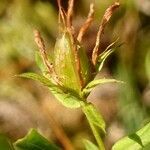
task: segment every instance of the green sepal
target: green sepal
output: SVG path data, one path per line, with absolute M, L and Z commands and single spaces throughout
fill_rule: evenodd
M 106 59 L 107 59 L 107 57 L 115 51 L 117 47 L 119 47 L 123 44 L 120 44 L 116 46 L 115 44 L 118 42 L 119 38 L 117 38 L 114 42 L 109 45 L 104 51 L 104 52 L 101 53 L 98 57 L 96 67 L 97 71 L 101 71 L 101 69 L 102 69 Z
M 150 123 L 149 123 L 146 125 L 141 129 L 135 133 L 132 134 L 123 138 L 117 142 L 116 142 L 112 148 L 112 150 L 125 150 L 123 149 L 128 150 L 149 150 L 150 148 Z
M 50 142 L 36 131 L 35 129 L 31 129 L 29 132 L 24 138 L 20 139 L 14 143 L 15 150 L 60 150 L 60 148 L 55 145 L 54 144 Z
M 102 54 L 104 55 L 100 55 L 98 59 L 99 66 L 98 67 L 98 71 L 102 71 L 101 70 L 103 67 L 105 61 L 108 56 L 115 51 L 115 49 L 111 49 L 109 50 L 104 53 Z
M 65 106 L 71 108 L 76 108 L 80 107 L 80 106 L 82 102 L 82 101 L 79 97 L 74 95 L 75 94 L 70 92 L 70 91 L 64 89 L 66 88 L 58 86 L 53 83 L 48 79 L 45 76 L 34 73 L 24 73 L 17 76 L 21 77 L 28 78 L 41 82 L 44 85 L 48 87 L 49 87 L 49 88 L 52 93 L 59 101 L 60 102 Z

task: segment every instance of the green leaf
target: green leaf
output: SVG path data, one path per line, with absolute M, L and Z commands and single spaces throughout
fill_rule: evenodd
M 50 90 L 57 99 L 65 106 L 71 108 L 76 108 L 80 107 L 80 105 L 82 102 L 82 100 L 69 91 L 66 91 L 66 89 L 62 87 L 58 86 L 54 84 L 48 79 L 42 75 L 37 74 L 33 73 L 24 73 L 17 76 L 27 78 L 29 78 L 40 82 L 46 86 L 49 87 Z
M 141 129 L 135 133 L 123 138 L 116 143 L 115 144 L 112 149 L 113 150 L 125 150 L 123 149 L 128 150 L 146 150 L 150 149 L 150 123 L 149 123 L 146 125 Z
M 85 149 L 88 150 L 98 150 L 98 147 L 90 141 L 85 139 L 84 138 L 83 142 L 85 146 Z
M 85 95 L 86 95 L 92 91 L 94 87 L 100 84 L 110 83 L 114 82 L 119 83 L 123 83 L 125 82 L 114 79 L 108 79 L 104 78 L 102 79 L 98 79 L 94 80 L 89 83 L 88 84 L 83 90 L 82 92 L 84 96 Z
M 89 122 L 93 124 L 93 125 L 97 127 L 102 131 L 105 133 L 106 132 L 105 129 L 105 122 L 102 116 L 101 115 L 91 103 L 87 104 L 86 104 L 82 107 L 83 111 L 87 118 Z
M 62 103 L 62 105 L 66 106 L 64 107 L 73 108 L 78 108 L 82 105 L 80 104 L 84 102 L 79 98 L 73 95 L 74 94 L 70 92 L 66 92 L 66 93 L 62 91 L 63 90 L 56 88 L 58 89 L 54 88 L 50 88 L 52 87 L 49 88 L 50 90 L 57 99 L 58 101 Z
M 32 129 L 23 139 L 21 139 L 14 143 L 15 149 L 18 150 L 60 150 L 60 148 L 59 148 L 50 142 L 45 138 L 39 134 L 36 130 Z
M 37 73 L 27 72 L 29 73 L 24 73 L 16 76 L 20 77 L 32 79 L 36 81 L 38 81 L 44 85 L 50 87 L 58 87 L 54 84 L 48 79 L 42 75 L 36 74 Z
M 1 134 L 0 135 L 0 149 L 3 150 L 14 150 L 13 146 L 9 140 L 8 139 L 8 138 Z

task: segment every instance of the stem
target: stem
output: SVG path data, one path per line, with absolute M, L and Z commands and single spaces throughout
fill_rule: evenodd
M 85 102 L 83 103 L 82 104 L 82 110 L 85 115 L 87 119 L 91 129 L 95 138 L 99 148 L 99 150 L 105 150 L 104 144 L 98 131 L 98 128 L 93 122 L 90 118 L 93 116 L 91 115 L 88 113 L 87 114 L 86 106 L 90 104 L 86 102 Z
M 100 150 L 105 150 L 105 148 L 102 140 L 99 134 L 98 133 L 98 132 L 94 125 L 88 120 L 89 123 L 94 136 L 97 142 L 98 146 Z

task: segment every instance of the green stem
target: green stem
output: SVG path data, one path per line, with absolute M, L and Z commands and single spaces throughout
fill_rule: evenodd
M 100 150 L 105 150 L 105 148 L 102 140 L 97 130 L 93 124 L 88 120 L 89 123 L 94 136 L 96 140 Z
M 86 105 L 89 105 L 89 103 L 85 102 L 83 103 L 82 104 L 82 110 L 86 117 L 90 126 L 92 131 L 97 143 L 100 150 L 105 150 L 104 144 L 97 129 L 95 125 L 93 123 L 89 118 L 85 110 Z

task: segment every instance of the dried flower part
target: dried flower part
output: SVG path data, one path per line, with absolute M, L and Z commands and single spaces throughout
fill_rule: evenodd
M 58 5 L 59 9 L 59 23 L 61 23 L 62 22 L 64 26 L 66 26 L 66 22 L 65 13 L 61 5 L 61 0 L 57 0 Z
M 67 18 L 67 26 L 70 28 L 72 28 L 72 22 L 73 10 L 74 4 L 74 0 L 70 0 L 68 1 L 68 5 Z
M 62 85 L 62 84 L 59 79 L 59 78 L 56 73 L 52 62 L 49 62 L 45 46 L 43 38 L 41 36 L 39 31 L 35 29 L 34 31 L 35 41 L 37 45 L 39 48 L 40 52 L 43 62 L 45 65 L 50 76 L 51 76 L 51 80 L 56 84 L 58 85 Z
M 39 31 L 38 30 L 34 30 L 34 33 L 35 41 L 40 51 L 43 61 L 45 64 L 45 65 L 50 73 L 51 71 L 52 73 L 52 68 L 53 68 L 52 64 L 50 64 L 48 60 L 45 46 L 43 38 L 41 36 Z
M 90 9 L 87 19 L 80 29 L 79 32 L 78 37 L 77 35 L 77 39 L 80 43 L 81 42 L 83 37 L 87 30 L 90 26 L 94 18 L 94 4 L 92 4 L 94 3 L 90 4 Z
M 115 10 L 120 6 L 119 2 L 115 2 L 114 4 L 107 8 L 101 22 L 100 27 L 99 25 L 99 30 L 97 34 L 95 47 L 94 47 L 92 55 L 92 61 L 94 65 L 95 65 L 97 61 L 98 53 L 100 42 L 101 39 L 104 32 L 104 30 L 112 15 Z
M 55 58 L 54 56 L 56 75 L 57 73 L 61 81 L 65 87 L 75 91 L 79 93 L 81 90 L 85 85 L 89 79 L 89 72 L 90 68 L 89 61 L 84 50 L 78 44 L 73 32 L 74 32 L 72 24 L 72 20 L 73 10 L 74 0 L 69 0 L 68 3 L 68 9 L 66 13 L 65 13 L 61 7 L 61 0 L 57 0 L 58 2 L 60 18 L 60 21 L 63 21 L 59 24 L 62 25 L 60 29 L 60 37 L 57 39 L 54 51 Z M 91 11 L 89 14 L 88 19 L 86 22 L 86 29 L 81 29 L 84 30 L 82 33 L 83 34 L 88 27 L 89 22 L 91 22 L 91 17 L 93 14 L 93 5 L 91 5 Z
M 104 29 L 106 25 L 110 19 L 115 9 L 119 7 L 119 3 L 117 2 L 112 5 L 106 10 L 101 22 L 98 33 L 97 34 L 96 43 L 93 51 L 92 58 L 93 65 L 90 61 L 90 60 L 87 55 L 86 52 L 82 46 L 81 42 L 84 35 L 91 24 L 93 20 L 94 10 L 94 6 L 93 2 L 90 6 L 90 10 L 87 19 L 79 31 L 79 33 L 77 37 L 74 36 L 72 22 L 74 0 L 69 0 L 68 3 L 68 10 L 66 13 L 63 9 L 61 5 L 61 0 L 57 0 L 59 8 L 59 18 L 61 29 L 59 32 L 59 37 L 57 38 L 54 50 L 54 64 L 50 62 L 49 62 L 44 42 L 40 34 L 36 29 L 35 32 L 35 42 L 36 42 L 38 46 L 44 63 L 47 69 L 51 79 L 55 84 L 62 86 L 66 89 L 69 89 L 70 91 L 74 91 L 77 95 L 82 96 L 82 90 L 88 83 L 93 77 L 92 74 L 93 74 L 92 69 L 92 65 L 96 66 L 98 55 L 98 50 L 100 42 L 101 37 L 103 33 Z

